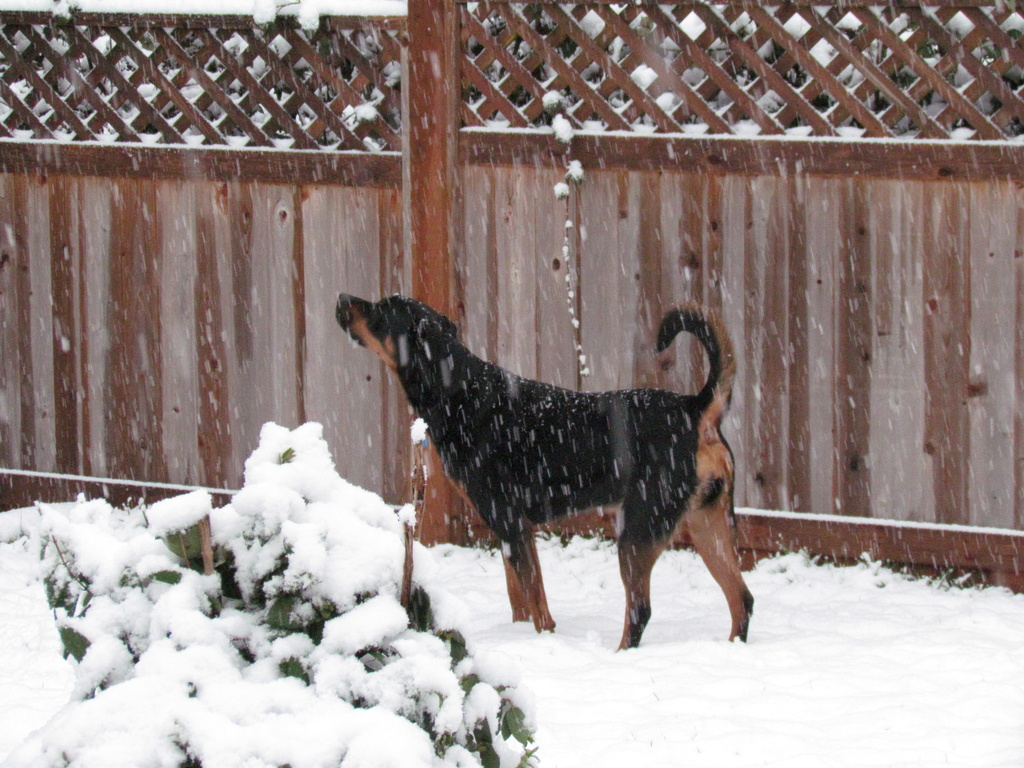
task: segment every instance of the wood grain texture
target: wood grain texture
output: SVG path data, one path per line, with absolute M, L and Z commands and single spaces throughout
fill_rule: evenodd
M 968 263 L 967 189 L 961 184 L 940 184 L 932 182 L 924 186 L 924 213 L 926 222 L 922 258 L 924 277 L 924 322 L 923 345 L 925 360 L 925 451 L 932 459 L 936 521 L 947 523 L 964 521 L 970 505 L 968 471 L 970 437 L 968 403 L 970 349 L 970 273 Z
M 197 420 L 197 453 L 200 461 L 202 482 L 207 485 L 237 485 L 240 475 L 232 460 L 234 453 L 231 425 L 230 388 L 226 323 L 230 310 L 229 297 L 230 275 L 220 255 L 230 249 L 228 227 L 217 201 L 222 189 L 219 185 L 207 184 L 196 190 L 195 206 L 196 248 L 193 256 L 195 275 L 194 291 L 197 387 L 200 395 L 195 416 Z
M 871 318 L 872 291 L 868 191 L 860 181 L 844 182 L 843 214 L 839 222 L 842 247 L 837 272 L 835 307 L 836 317 L 836 387 L 834 398 L 837 442 L 834 455 L 835 465 L 834 471 L 836 512 L 869 517 L 871 508 L 871 461 L 869 456 L 871 372 L 872 355 Z
M 818 139 L 783 137 L 759 137 L 756 141 L 735 137 L 640 136 L 578 133 L 567 143 L 560 142 L 552 135 L 527 132 L 490 132 L 467 128 L 460 133 L 459 152 L 461 163 L 475 165 L 565 165 L 567 158 L 579 160 L 585 169 L 651 171 L 688 171 L 714 175 L 787 175 L 804 174 L 842 178 L 854 176 L 909 180 L 1015 180 L 1024 176 L 1024 147 L 1005 142 L 969 144 L 951 141 L 914 141 Z
M 396 457 L 383 454 L 384 378 L 390 375 L 378 359 L 352 343 L 338 326 L 333 312 L 340 291 L 375 300 L 380 289 L 381 268 L 379 242 L 380 230 L 377 210 L 371 197 L 340 188 L 308 189 L 302 209 L 305 259 L 305 398 L 307 417 L 322 424 L 339 472 L 356 483 L 371 488 L 382 488 L 384 469 L 405 478 L 409 467 L 395 467 Z M 408 421 L 404 433 L 408 443 Z
M 666 307 L 696 297 L 720 308 L 741 357 L 732 408 L 723 428 L 737 455 L 737 499 L 739 503 L 910 520 L 1018 526 L 1022 507 L 1022 274 L 1024 191 L 1014 182 L 846 180 L 822 176 L 760 176 L 590 169 L 566 206 L 551 190 L 565 171 L 542 164 L 537 168 L 471 165 L 460 170 L 462 196 L 454 258 L 457 311 L 464 338 L 474 352 L 555 384 L 596 389 L 654 385 L 693 392 L 704 376 L 703 352 L 692 341 L 674 345 L 665 361 L 650 354 L 655 324 Z M 320 421 L 343 474 L 400 502 L 407 480 L 409 410 L 402 394 L 371 356 L 348 346 L 332 318 L 335 297 L 342 289 L 372 298 L 411 287 L 412 258 L 405 249 L 400 191 L 394 188 L 154 180 L 8 174 L 0 176 L 2 328 L 4 460 L 8 465 L 236 486 L 263 422 Z M 560 251 L 566 215 L 573 217 L 571 260 L 583 342 L 595 375 L 579 383 Z
M 1017 244 L 1017 201 L 1009 184 L 975 185 L 969 188 L 969 270 L 970 298 L 968 331 L 970 336 L 968 387 L 969 450 L 967 456 L 970 509 L 969 523 L 1008 527 L 1014 525 L 1015 485 L 1014 447 L 1015 437 L 1015 414 L 1020 407 L 1015 390 L 1016 360 L 1016 324 L 1006 320 L 1015 317 L 1020 299 L 1016 278 L 1015 252 Z

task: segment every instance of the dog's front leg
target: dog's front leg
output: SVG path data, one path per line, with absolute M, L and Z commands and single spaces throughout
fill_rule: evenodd
M 523 622 L 532 620 L 526 598 L 509 558 L 503 551 L 503 561 L 507 587 L 513 622 Z
M 505 562 L 509 598 L 513 613 L 513 621 L 532 619 L 537 632 L 554 631 L 555 623 L 548 608 L 533 529 L 527 529 L 519 539 L 502 542 L 502 551 Z

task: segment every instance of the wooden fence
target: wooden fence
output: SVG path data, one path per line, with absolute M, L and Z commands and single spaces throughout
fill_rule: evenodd
M 1008 7 L 970 0 L 878 7 L 853 1 L 840 6 L 671 3 L 657 5 L 456 3 L 411 0 L 408 19 L 327 19 L 312 33 L 285 21 L 263 28 L 244 18 L 83 15 L 62 24 L 43 14 L 0 13 L 0 468 L 234 488 L 263 421 L 321 421 L 342 474 L 398 502 L 405 490 L 408 413 L 400 394 L 371 356 L 349 346 L 333 324 L 333 300 L 339 290 L 373 297 L 398 290 L 424 298 L 456 318 L 471 349 L 525 375 L 584 390 L 649 384 L 690 391 L 703 373 L 696 348 L 684 346 L 655 358 L 652 332 L 662 310 L 692 296 L 722 308 L 740 354 L 740 375 L 726 432 L 738 452 L 738 502 L 751 507 L 1024 529 L 1024 151 L 1016 137 L 1024 131 L 1024 17 Z M 6 507 L 57 482 L 0 474 Z M 436 537 L 464 539 L 470 518 L 456 514 L 438 522 Z M 584 173 L 564 200 L 554 194 L 572 160 Z M 996 571 L 1024 574 L 1004 547 Z M 576 346 L 587 355 L 591 374 L 581 377 Z
M 395 499 L 403 493 L 402 465 L 407 441 L 398 438 L 406 412 L 370 360 L 339 357 L 344 348 L 330 311 L 340 286 L 371 294 L 408 289 L 401 207 L 401 19 L 327 19 L 312 33 L 287 23 L 258 28 L 250 18 L 85 16 L 60 24 L 47 14 L 2 14 L 0 20 L 2 118 L 0 122 L 2 291 L 0 466 L 64 474 L 235 488 L 242 482 L 242 467 L 264 421 L 321 421 L 346 475 Z M 8 481 L 30 492 L 53 479 Z

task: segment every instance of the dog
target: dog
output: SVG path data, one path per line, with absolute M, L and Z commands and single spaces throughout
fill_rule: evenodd
M 578 392 L 523 378 L 475 356 L 459 341 L 456 326 L 449 318 L 416 300 L 396 295 L 374 302 L 341 293 L 336 306 L 336 320 L 355 342 L 376 354 L 397 377 L 413 410 L 424 419 L 445 470 L 501 542 L 512 605 L 526 603 L 525 615 L 513 614 L 513 620 L 531 619 L 538 632 L 555 629 L 547 604 L 532 527 L 595 507 L 615 510 L 620 571 L 626 594 L 626 613 L 620 649 L 637 647 L 651 616 L 650 579 L 652 568 L 680 524 L 686 525 L 694 546 L 726 596 L 732 620 L 730 639 L 746 640 L 754 600 L 743 579 L 737 555 L 733 494 L 734 457 L 719 428 L 729 404 L 736 369 L 731 343 L 718 317 L 693 303 L 666 313 L 658 329 L 657 350 L 662 353 L 683 330 L 695 335 L 707 352 L 710 370 L 704 387 L 694 396 L 657 389 L 637 389 L 596 393 Z

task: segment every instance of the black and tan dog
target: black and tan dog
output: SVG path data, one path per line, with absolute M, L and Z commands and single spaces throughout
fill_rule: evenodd
M 732 619 L 731 638 L 745 640 L 754 600 L 744 583 L 737 558 L 733 512 L 733 458 L 719 425 L 729 403 L 735 370 L 731 344 L 718 319 L 694 305 L 669 312 L 661 322 L 656 346 L 662 352 L 682 330 L 695 334 L 708 352 L 711 372 L 698 395 L 685 396 L 658 389 L 638 389 L 593 394 L 572 391 L 520 377 L 473 355 L 459 342 L 455 326 L 447 317 L 412 299 L 394 295 L 375 303 L 342 294 L 335 309 L 338 322 L 355 340 L 375 353 L 397 376 L 413 409 L 425 420 L 447 475 L 457 483 L 502 543 L 507 566 L 516 576 L 508 581 L 513 606 L 521 597 L 538 632 L 555 626 L 547 606 L 532 526 L 597 506 L 616 509 L 621 573 L 626 592 L 626 619 L 620 648 L 637 647 L 650 616 L 650 575 L 655 562 L 681 521 L 687 526 L 694 545 L 727 597 Z

